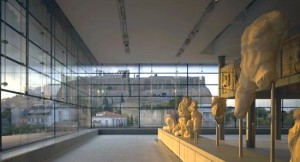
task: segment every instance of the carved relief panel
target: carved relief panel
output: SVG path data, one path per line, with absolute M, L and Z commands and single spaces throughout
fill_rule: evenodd
M 300 73 L 300 34 L 298 34 L 286 40 L 283 45 L 282 58 L 282 77 L 284 77 L 292 75 L 298 73 Z
M 221 89 L 220 89 L 222 98 L 223 97 L 232 97 L 236 88 L 236 84 L 239 76 L 240 70 L 240 68 L 238 64 L 229 64 L 225 66 L 221 69 L 221 81 L 220 85 Z

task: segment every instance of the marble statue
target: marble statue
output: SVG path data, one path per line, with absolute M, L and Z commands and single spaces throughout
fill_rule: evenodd
M 299 162 L 300 160 L 300 126 L 300 107 L 294 111 L 293 116 L 293 117 L 295 121 L 294 125 L 290 130 L 289 128 L 288 137 L 288 145 L 291 155 L 290 162 Z
M 212 109 L 211 110 L 212 114 L 216 121 L 218 125 L 222 124 L 223 123 L 226 110 L 227 106 L 226 105 L 226 100 L 225 98 L 213 97 L 213 99 L 211 105 Z
M 187 121 L 186 128 L 186 130 L 183 136 L 184 137 L 188 138 L 190 137 L 194 137 L 194 132 L 195 132 L 199 133 L 202 126 L 202 116 L 201 112 L 198 111 L 198 105 L 197 101 L 192 101 L 188 109 L 191 113 L 191 119 Z
M 276 56 L 281 52 L 283 40 L 287 34 L 288 26 L 287 19 L 278 11 L 273 11 L 263 15 L 258 18 L 249 26 L 245 30 L 242 36 L 241 41 L 241 65 L 240 63 L 241 71 L 240 76 L 237 84 L 237 88 L 235 96 L 235 108 L 234 113 L 237 119 L 244 118 L 255 98 L 255 93 L 256 89 L 268 89 L 273 81 L 276 81 L 277 76 L 276 69 Z
M 173 132 L 175 136 L 183 136 L 186 131 L 186 125 L 188 120 L 190 119 L 191 115 L 190 110 L 189 112 L 188 108 L 191 103 L 191 98 L 189 97 L 184 97 L 180 103 L 179 104 L 178 109 L 178 113 L 179 117 L 177 125 L 174 128 L 172 132 Z
M 171 114 L 167 114 L 165 118 L 165 122 L 167 125 L 168 126 L 164 126 L 163 129 L 164 130 L 168 131 L 172 131 L 174 128 L 176 124 L 176 122 L 174 118 Z
M 177 125 L 173 115 L 169 114 L 167 115 L 165 119 L 165 124 L 166 122 L 167 126 L 164 126 L 163 129 L 164 130 L 172 132 L 175 136 L 182 136 L 186 138 L 193 137 L 194 137 L 195 132 L 198 135 L 202 126 L 202 114 L 197 110 L 198 106 L 198 105 L 197 101 L 192 101 L 191 97 L 184 97 L 180 103 L 179 102 L 178 111 L 179 119 Z
M 184 97 L 180 103 L 179 104 L 178 109 L 178 113 L 179 117 L 183 117 L 187 119 L 190 119 L 191 115 L 189 110 L 188 109 L 189 105 L 190 107 L 191 102 L 191 98 L 189 97 Z
M 174 127 L 173 131 L 172 131 L 175 136 L 183 136 L 186 130 L 187 119 L 184 117 L 179 117 L 177 125 Z

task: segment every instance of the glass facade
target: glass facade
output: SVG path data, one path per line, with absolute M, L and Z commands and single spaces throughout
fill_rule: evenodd
M 89 80 L 86 76 L 91 75 L 91 65 L 97 64 L 93 56 L 83 44 L 61 18 L 52 14 L 54 11 L 46 7 L 44 1 L 38 0 L 8 0 L 6 1 L 1 1 L 1 145 L 1 149 L 4 150 L 30 143 L 74 132 L 91 127 L 91 91 L 87 91 L 81 85 L 86 86 Z M 76 75 L 80 72 L 81 75 Z
M 268 128 L 270 127 L 271 117 L 270 107 L 271 109 L 271 103 L 270 99 L 256 99 L 255 102 L 255 113 L 256 119 L 255 123 L 257 128 Z M 280 118 L 278 116 L 277 120 L 279 119 L 281 120 L 281 127 L 284 128 L 290 128 L 294 125 L 293 113 L 295 109 L 299 108 L 300 103 L 300 99 L 281 99 L 281 116 Z M 229 128 L 238 128 L 238 121 L 235 117 L 233 111 L 234 113 L 234 99 L 227 99 L 227 109 L 225 117 L 225 126 Z M 244 123 L 244 125 L 246 121 L 245 119 Z
M 159 65 L 152 64 L 148 65 L 139 65 L 104 65 L 97 67 L 95 75 L 91 80 L 93 101 L 92 122 L 94 127 L 161 127 L 165 125 L 164 118 L 167 113 L 175 113 L 178 105 L 182 97 L 189 96 L 198 102 L 199 111 L 207 113 L 207 120 L 212 118 L 210 111 L 210 106 L 212 97 L 218 94 L 218 67 L 214 65 L 177 64 Z M 214 122 L 210 122 L 205 126 L 213 126 Z M 122 122 L 116 122 L 113 120 L 121 120 Z M 207 82 L 206 79 L 212 80 Z

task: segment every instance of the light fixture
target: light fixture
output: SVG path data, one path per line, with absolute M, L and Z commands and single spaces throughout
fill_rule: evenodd
M 183 53 L 184 52 L 186 47 L 190 44 L 191 40 L 195 37 L 196 33 L 198 33 L 201 25 L 202 24 L 204 19 L 207 15 L 209 12 L 213 11 L 214 8 L 216 3 L 219 1 L 217 0 L 211 0 L 209 4 L 207 6 L 205 10 L 199 19 L 196 24 L 191 31 L 185 40 L 181 47 L 176 54 L 176 57 L 180 57 Z
M 125 48 L 125 53 L 129 53 L 130 52 L 129 47 L 129 39 L 127 29 L 127 25 L 125 9 L 125 5 L 124 0 L 117 0 L 118 11 L 119 13 L 119 18 L 120 20 L 123 40 L 124 50 Z

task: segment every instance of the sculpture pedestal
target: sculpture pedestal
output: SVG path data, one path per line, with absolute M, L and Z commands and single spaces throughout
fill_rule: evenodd
M 163 143 L 177 156 L 183 161 L 190 162 L 209 162 L 214 161 L 225 162 L 225 161 L 207 152 L 202 150 L 196 146 L 191 143 L 194 143 L 193 140 L 185 139 L 181 137 L 177 137 L 161 129 L 158 129 L 158 139 Z M 200 138 L 198 142 L 199 143 L 201 143 L 203 139 Z
M 194 142 L 194 140 L 186 139 L 181 137 L 177 137 L 170 133 L 162 130 L 163 129 L 158 129 L 158 139 L 167 147 L 178 157 L 185 162 L 211 162 L 215 161 L 222 162 L 233 162 L 237 161 L 242 162 L 265 161 L 269 161 L 269 156 L 268 152 L 258 149 L 248 148 L 244 148 L 243 157 L 240 158 L 238 153 L 239 147 L 235 146 L 224 143 L 224 141 L 221 141 L 219 146 L 215 146 L 215 141 L 210 139 L 206 138 L 200 136 L 198 139 L 198 143 Z M 288 160 L 276 159 L 276 162 L 283 162 Z M 283 153 L 281 149 L 279 149 L 278 155 Z

